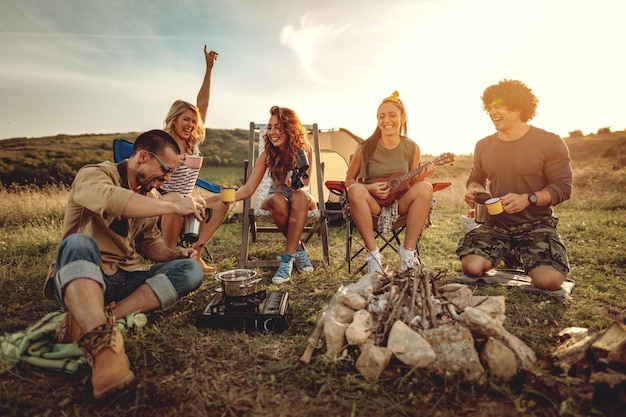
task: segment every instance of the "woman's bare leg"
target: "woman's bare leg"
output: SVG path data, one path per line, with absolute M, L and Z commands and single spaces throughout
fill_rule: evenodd
M 422 181 L 412 186 L 399 200 L 398 211 L 400 215 L 407 215 L 408 217 L 404 243 L 404 248 L 408 250 L 415 250 L 419 239 L 425 225 L 430 212 L 433 192 L 431 183 Z
M 215 272 L 215 267 L 206 264 L 202 258 L 202 252 L 205 246 L 211 239 L 222 223 L 228 212 L 230 205 L 222 202 L 220 195 L 213 195 L 205 199 L 206 207 L 211 210 L 209 211 L 211 216 L 201 223 L 198 241 L 192 245 L 198 252 L 196 260 L 202 266 L 203 273 L 207 274 Z
M 363 185 L 358 183 L 350 186 L 348 194 L 350 203 L 350 216 L 352 220 L 356 225 L 365 245 L 366 249 L 370 252 L 376 250 L 377 246 L 374 236 L 372 214 L 380 214 L 381 208 L 368 191 Z

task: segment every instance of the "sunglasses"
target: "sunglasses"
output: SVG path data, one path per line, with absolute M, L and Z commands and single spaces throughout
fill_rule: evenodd
M 163 175 L 167 175 L 172 173 L 174 170 L 164 163 L 157 155 L 150 151 L 146 151 L 154 158 L 155 158 L 160 165 L 163 172 Z

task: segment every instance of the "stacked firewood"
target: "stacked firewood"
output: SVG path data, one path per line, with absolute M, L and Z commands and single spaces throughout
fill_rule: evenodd
M 615 312 L 602 308 L 593 308 L 591 312 L 612 319 L 611 324 L 605 329 L 591 329 L 579 327 L 569 327 L 559 332 L 560 343 L 558 347 L 541 360 L 542 373 L 537 372 L 532 375 L 532 382 L 542 391 L 554 398 L 568 399 L 577 394 L 579 404 L 588 403 L 597 406 L 605 406 L 609 404 L 616 409 L 622 410 L 626 403 L 626 311 Z
M 614 313 L 602 308 L 594 308 L 593 312 L 613 319 L 612 323 L 608 328 L 603 330 L 572 327 L 563 330 L 558 334 L 562 342 L 546 359 L 546 363 L 550 363 L 553 367 L 557 367 L 570 376 L 575 376 L 590 381 L 602 382 L 612 386 L 626 381 L 626 312 Z

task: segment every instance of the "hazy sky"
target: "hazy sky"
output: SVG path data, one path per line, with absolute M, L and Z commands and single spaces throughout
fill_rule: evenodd
M 532 124 L 563 136 L 576 129 L 589 133 L 605 126 L 617 131 L 626 128 L 626 87 L 623 64 L 625 0 L 301 0 L 3 0 L 0 23 L 0 139 L 65 134 L 129 132 L 160 128 L 169 106 L 176 98 L 194 102 L 204 71 L 203 45 L 218 51 L 207 123 L 212 128 L 247 128 L 250 121 L 266 123 L 271 105 L 291 106 L 305 123 L 317 122 L 322 129 L 344 127 L 365 138 L 374 131 L 376 109 L 381 100 L 397 89 L 407 108 L 409 136 L 419 144 L 423 153 L 472 153 L 475 142 L 495 130 L 481 107 L 480 97 L 485 87 L 506 78 L 524 81 L 539 97 L 539 108 Z

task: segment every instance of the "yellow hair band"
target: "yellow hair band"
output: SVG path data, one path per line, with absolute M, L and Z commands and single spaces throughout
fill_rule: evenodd
M 390 94 L 392 95 L 383 99 L 383 103 L 385 101 L 399 101 L 399 93 L 397 90 Z

